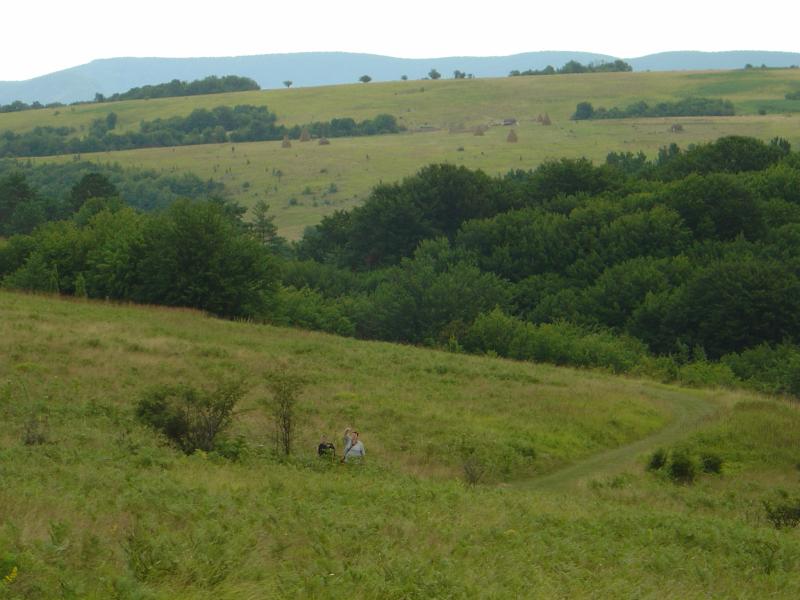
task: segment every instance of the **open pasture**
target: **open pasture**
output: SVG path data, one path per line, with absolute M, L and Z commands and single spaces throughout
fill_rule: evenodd
M 642 151 L 653 157 L 660 147 L 674 142 L 683 147 L 693 143 L 710 141 L 724 135 L 745 135 L 768 139 L 778 136 L 786 138 L 796 146 L 800 143 L 800 115 L 779 114 L 724 117 L 696 117 L 676 119 L 636 119 L 585 121 L 554 120 L 551 126 L 538 125 L 533 114 L 517 125 L 518 143 L 506 142 L 510 127 L 493 126 L 481 137 L 466 129 L 447 129 L 382 136 L 332 139 L 329 146 L 320 146 L 314 141 L 302 143 L 293 140 L 291 148 L 282 148 L 280 141 L 157 148 L 81 155 L 83 159 L 174 172 L 191 171 L 204 178 L 213 178 L 223 182 L 237 201 L 249 207 L 262 198 L 270 204 L 281 234 L 291 239 L 299 239 L 305 227 L 316 224 L 323 216 L 358 204 L 377 183 L 396 181 L 431 163 L 444 162 L 482 169 L 490 174 L 502 174 L 514 168 L 531 169 L 548 158 L 585 157 L 602 163 L 609 151 Z M 34 161 L 70 161 L 72 156 L 36 158 Z M 669 127 L 676 122 L 683 124 L 684 132 L 672 133 Z
M 439 352 L 209 318 L 195 311 L 77 302 L 2 292 L 0 298 L 0 529 L 0 598 L 333 598 L 356 588 L 362 598 L 506 598 L 681 597 L 797 598 L 800 539 L 797 529 L 776 530 L 766 518 L 762 500 L 798 495 L 797 446 L 800 412 L 785 402 L 735 392 L 688 390 L 598 373 Z M 203 386 L 219 376 L 245 377 L 250 387 L 229 434 L 246 445 L 238 460 L 200 452 L 187 457 L 134 418 L 134 405 L 152 384 L 188 382 Z M 280 362 L 308 380 L 301 398 L 301 426 L 295 457 L 282 461 L 271 452 L 270 423 L 258 401 L 266 395 L 262 373 Z M 676 485 L 660 474 L 645 473 L 649 439 L 673 450 L 681 445 L 696 453 L 712 451 L 724 459 L 722 474 L 701 474 L 694 485 Z M 359 428 L 367 447 L 367 462 L 358 468 L 328 463 L 312 456 L 320 432 L 337 437 L 345 424 Z M 459 440 L 471 439 L 490 467 L 484 483 L 472 488 L 460 482 Z M 575 477 L 565 469 L 556 486 L 539 477 L 585 460 L 596 467 Z M 612 460 L 590 462 L 596 454 L 614 446 L 623 450 Z M 687 428 L 671 427 L 692 415 Z

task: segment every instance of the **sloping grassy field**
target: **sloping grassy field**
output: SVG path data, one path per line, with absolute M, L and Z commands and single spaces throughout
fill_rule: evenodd
M 258 198 L 271 204 L 280 233 L 293 240 L 301 236 L 305 227 L 317 223 L 324 215 L 359 204 L 376 183 L 398 180 L 433 162 L 451 162 L 497 174 L 516 168 L 532 168 L 547 158 L 584 156 L 602 162 L 609 151 L 644 151 L 652 157 L 660 147 L 673 142 L 683 146 L 733 134 L 769 139 L 778 135 L 800 145 L 800 101 L 786 101 L 783 95 L 800 87 L 800 69 L 756 70 L 723 72 L 621 73 L 459 80 L 419 81 L 361 84 L 84 105 L 59 109 L 0 114 L 0 130 L 24 131 L 39 125 L 82 127 L 112 111 L 118 113 L 120 130 L 137 127 L 140 120 L 187 114 L 195 108 L 243 103 L 268 105 L 286 125 L 347 116 L 362 120 L 384 112 L 396 116 L 411 134 L 333 140 L 330 146 L 294 142 L 291 149 L 282 149 L 279 142 L 193 146 L 82 155 L 83 159 L 176 172 L 190 171 L 225 182 L 240 203 L 251 207 Z M 682 98 L 691 95 L 730 98 L 737 107 L 737 117 L 629 120 L 574 122 L 568 120 L 578 102 L 589 99 L 596 106 L 623 106 L 639 100 L 654 101 Z M 518 144 L 506 142 L 509 127 L 492 126 L 483 138 L 471 134 L 476 125 L 493 125 L 505 118 L 518 118 Z M 535 122 L 537 116 L 547 112 L 554 123 L 547 128 Z M 670 133 L 670 125 L 680 121 L 686 131 Z M 35 160 L 69 161 L 72 155 Z
M 670 125 L 676 120 L 658 119 L 557 122 L 547 127 L 528 121 L 515 128 L 519 142 L 507 143 L 508 127 L 493 127 L 482 137 L 467 131 L 451 133 L 447 130 L 383 136 L 333 139 L 330 146 L 295 142 L 287 150 L 278 142 L 188 146 L 90 154 L 80 156 L 85 160 L 178 173 L 188 171 L 224 182 L 237 201 L 249 208 L 259 199 L 265 199 L 270 205 L 281 234 L 291 239 L 299 238 L 307 226 L 316 224 L 324 215 L 359 204 L 377 183 L 397 181 L 432 163 L 445 162 L 481 169 L 493 175 L 517 168 L 531 169 L 547 158 L 586 157 L 602 163 L 609 151 L 644 151 L 652 158 L 660 147 L 674 142 L 683 147 L 733 134 L 769 139 L 781 135 L 796 145 L 800 144 L 800 116 L 775 115 L 680 119 L 685 131 L 671 134 Z M 71 161 L 72 156 L 36 158 L 34 162 Z
M 566 120 L 573 113 L 577 102 L 587 100 L 598 106 L 624 105 L 638 100 L 655 101 L 694 96 L 720 97 L 731 100 L 741 114 L 756 113 L 759 108 L 772 108 L 774 112 L 800 111 L 800 101 L 785 101 L 785 93 L 800 89 L 800 69 L 755 69 L 744 71 L 611 73 L 461 80 L 450 79 L 342 85 L 196 96 L 80 105 L 51 109 L 0 114 L 0 130 L 26 131 L 38 126 L 66 126 L 80 128 L 112 111 L 118 114 L 118 130 L 137 128 L 139 121 L 188 114 L 192 109 L 241 104 L 267 105 L 277 115 L 280 123 L 292 125 L 340 117 L 351 117 L 357 120 L 371 118 L 380 113 L 393 114 L 411 129 L 426 127 L 472 126 L 512 117 L 525 121 L 547 111 L 556 122 Z
M 781 401 L 722 391 L 691 391 L 595 373 L 439 352 L 208 318 L 196 312 L 69 301 L 1 292 L 0 297 L 0 585 L 0 598 L 331 598 L 354 592 L 363 598 L 515 598 L 680 597 L 795 598 L 800 592 L 800 537 L 795 529 L 776 531 L 765 518 L 761 500 L 775 497 L 777 487 L 797 496 L 800 424 L 797 408 Z M 208 384 L 219 376 L 243 376 L 250 386 L 230 434 L 244 438 L 248 449 L 238 462 L 200 453 L 186 457 L 136 421 L 132 409 L 143 391 L 158 382 Z M 612 448 L 651 438 L 661 444 L 713 451 L 725 459 L 722 475 L 703 475 L 694 486 L 679 486 L 643 470 L 645 444 L 619 461 L 548 486 L 544 477 Z M 307 378 L 296 457 L 279 461 L 270 450 L 269 423 L 257 401 L 267 393 L 260 374 L 278 363 Z M 346 424 L 360 429 L 367 448 L 367 463 L 353 468 L 316 461 L 312 451 L 320 433 L 335 437 Z M 460 482 L 457 442 L 465 436 L 475 441 L 491 469 L 485 484 L 470 489 Z M 683 421 L 696 430 L 676 434 L 671 424 Z M 34 428 L 44 443 L 24 444 Z

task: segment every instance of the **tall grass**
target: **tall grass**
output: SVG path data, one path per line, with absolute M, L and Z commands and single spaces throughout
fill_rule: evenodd
M 587 597 L 796 597 L 800 592 L 800 541 L 795 530 L 775 530 L 760 504 L 777 487 L 797 489 L 794 453 L 800 421 L 794 406 L 740 394 L 672 391 L 719 406 L 719 414 L 686 443 L 688 448 L 715 450 L 727 460 L 723 475 L 701 475 L 692 486 L 676 487 L 642 470 L 566 494 L 500 486 L 498 480 L 542 473 L 596 451 L 647 435 L 667 422 L 670 409 L 653 383 L 567 369 L 364 342 L 298 331 L 214 320 L 195 312 L 60 300 L 2 292 L 0 296 L 0 583 L 0 598 L 332 598 L 356 591 L 362 598 Z M 259 383 L 244 399 L 230 435 L 246 439 L 246 450 L 231 459 L 215 452 L 186 455 L 134 419 L 134 406 L 141 392 L 155 383 L 205 382 L 221 375 L 253 376 L 278 359 L 307 374 L 308 386 L 297 401 L 303 424 L 294 454 L 286 460 L 272 452 L 269 416 L 258 409 Z M 358 428 L 367 447 L 367 462 L 353 467 L 314 458 L 319 432 L 335 439 L 346 425 Z M 470 487 L 461 482 L 458 443 L 466 436 L 493 471 L 485 483 Z M 47 436 L 42 444 L 24 444 L 25 425 L 32 417 L 47 423 Z

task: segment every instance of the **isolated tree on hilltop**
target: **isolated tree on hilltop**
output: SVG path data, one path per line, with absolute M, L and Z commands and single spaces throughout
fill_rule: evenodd
M 285 80 L 284 82 L 283 80 L 283 84 L 287 89 L 289 88 L 293 85 L 293 81 L 289 80 Z
M 366 75 L 362 75 L 359 79 L 360 82 L 365 83 L 369 83 L 372 79 L 370 76 L 365 74 Z
M 441 74 L 434 68 L 429 71 L 428 76 L 433 80 L 437 80 L 441 78 Z

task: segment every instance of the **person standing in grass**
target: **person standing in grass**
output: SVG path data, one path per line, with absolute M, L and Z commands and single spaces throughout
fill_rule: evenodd
M 359 432 L 355 431 L 352 434 L 352 444 L 349 449 L 344 453 L 344 462 L 356 461 L 354 462 L 361 462 L 365 455 L 365 448 L 363 443 L 359 439 Z
M 347 427 L 344 432 L 343 441 L 343 461 L 344 457 L 351 446 L 353 441 L 351 435 L 351 428 Z

